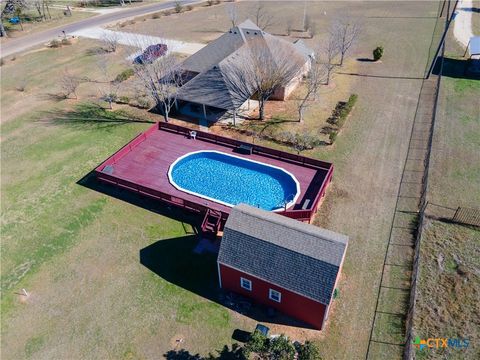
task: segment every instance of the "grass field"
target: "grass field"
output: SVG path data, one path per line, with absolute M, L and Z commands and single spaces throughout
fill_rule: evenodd
M 95 94 L 92 84 L 82 84 L 81 101 L 57 100 L 42 96 L 58 86 L 58 69 L 67 66 L 76 73 L 95 77 L 94 59 L 88 52 L 95 42 L 81 40 L 71 47 L 28 54 L 2 67 L 2 301 L 2 356 L 7 359 L 28 358 L 158 358 L 171 349 L 185 348 L 191 353 L 205 354 L 228 343 L 234 329 L 252 330 L 256 322 L 210 301 L 208 290 L 216 286 L 216 278 L 211 259 L 195 256 L 191 250 L 195 243 L 189 225 L 77 185 L 78 181 L 100 162 L 148 125 L 142 123 L 65 121 L 66 114 L 87 114 L 77 105 Z M 434 23 L 435 3 L 384 3 L 326 3 L 313 5 L 319 15 L 323 6 L 329 11 L 342 11 L 348 4 L 352 12 L 363 17 L 364 33 L 352 59 L 369 56 L 374 46 L 384 44 L 385 56 L 381 64 L 351 61 L 349 69 L 359 75 L 337 74 L 334 82 L 340 91 L 359 93 L 358 103 L 334 146 L 314 149 L 305 154 L 335 162 L 334 181 L 316 219 L 316 224 L 347 234 L 351 238 L 340 286 L 340 296 L 335 302 L 326 331 L 321 333 L 272 325 L 274 333 L 284 332 L 297 339 L 314 338 L 326 359 L 364 358 L 396 194 L 418 96 Z M 207 39 L 219 32 L 201 33 L 211 22 L 210 14 L 202 20 L 203 9 L 163 19 L 166 27 L 179 29 L 179 38 L 197 42 L 203 35 Z M 31 85 L 23 94 L 15 90 L 16 82 L 23 72 L 31 74 Z M 291 13 L 299 19 L 303 10 L 282 2 L 277 14 Z M 23 287 L 31 294 L 27 299 L 17 294 Z M 124 65 L 115 57 L 111 61 L 120 71 Z M 316 118 L 313 112 L 304 126 L 310 126 Z M 139 261 L 145 254 L 149 260 L 146 267 Z M 197 20 L 198 30 L 187 28 Z M 180 338 L 184 339 L 180 346 L 174 341 Z M 323 17 L 316 15 L 323 28 Z
M 434 206 L 427 210 L 427 214 L 436 216 L 427 219 L 421 245 L 417 308 L 414 320 L 414 333 L 422 338 L 435 337 L 465 338 L 471 341 L 468 349 L 446 349 L 417 351 L 417 358 L 477 359 L 480 355 L 478 343 L 480 338 L 478 300 L 480 294 L 479 261 L 480 229 L 437 220 L 437 216 L 453 216 L 451 211 Z M 462 77 L 464 63 L 447 59 L 445 63 L 445 75 L 442 79 L 432 153 L 432 158 L 428 192 L 428 198 L 432 203 L 454 208 L 458 206 L 477 207 L 480 202 L 480 105 L 480 81 Z M 447 58 L 458 60 L 464 51 L 450 35 L 447 44 Z M 474 14 L 473 18 L 480 18 L 480 14 Z
M 64 16 L 63 11 L 65 10 L 54 7 L 50 8 L 51 19 L 47 19 L 46 21 L 36 21 L 35 17 L 39 15 L 33 7 L 24 13 L 26 16 L 31 17 L 31 21 L 23 21 L 23 28 L 18 24 L 13 25 L 11 24 L 7 24 L 8 38 L 1 38 L 2 43 L 9 41 L 9 38 L 19 38 L 30 34 L 33 32 L 37 32 L 64 25 L 96 15 L 95 13 L 83 11 L 73 11 L 71 16 Z

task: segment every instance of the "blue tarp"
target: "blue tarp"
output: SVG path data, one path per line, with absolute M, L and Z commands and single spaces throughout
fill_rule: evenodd
M 11 24 L 18 24 L 20 21 L 19 17 L 13 17 L 8 20 Z
M 475 36 L 470 39 L 469 46 L 469 52 L 471 56 L 476 55 L 480 55 L 480 36 Z

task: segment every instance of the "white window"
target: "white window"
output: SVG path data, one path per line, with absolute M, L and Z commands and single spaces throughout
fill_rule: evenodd
M 240 279 L 240 284 L 242 288 L 247 290 L 250 291 L 252 290 L 252 282 L 249 280 L 242 277 Z
M 275 290 L 271 289 L 269 289 L 269 299 L 280 303 L 281 301 L 281 293 Z

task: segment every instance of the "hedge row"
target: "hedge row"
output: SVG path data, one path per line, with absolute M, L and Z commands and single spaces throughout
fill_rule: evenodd
M 331 129 L 329 136 L 331 145 L 336 139 L 338 133 L 345 123 L 348 116 L 356 103 L 358 98 L 358 94 L 351 94 L 347 102 L 342 101 L 338 102 L 331 116 L 326 120 L 330 124 L 336 126 L 337 129 Z

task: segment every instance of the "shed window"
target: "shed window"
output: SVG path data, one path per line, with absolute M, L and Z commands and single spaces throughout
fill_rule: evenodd
M 269 299 L 280 303 L 281 301 L 281 293 L 275 290 L 271 289 L 269 289 Z
M 240 284 L 242 288 L 247 290 L 250 291 L 252 290 L 252 282 L 249 280 L 242 277 L 240 279 Z

